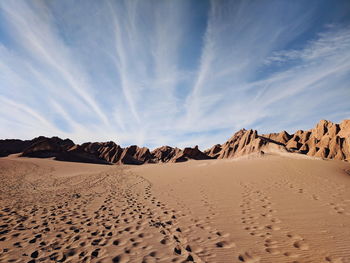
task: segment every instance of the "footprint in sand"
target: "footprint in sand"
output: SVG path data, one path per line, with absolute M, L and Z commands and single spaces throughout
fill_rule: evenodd
M 124 254 L 120 254 L 120 255 L 114 257 L 112 260 L 113 263 L 125 263 L 130 262 L 130 260 L 129 262 L 130 258 Z
M 275 255 L 280 254 L 280 250 L 279 250 L 276 248 L 266 248 L 265 251 L 273 255 Z
M 240 262 L 253 263 L 259 263 L 260 261 L 260 257 L 255 256 L 248 252 L 247 252 L 240 254 L 238 257 L 238 258 Z
M 286 252 L 282 255 L 292 258 L 296 258 L 300 256 L 299 255 L 295 253 L 291 252 Z
M 302 250 L 308 250 L 309 248 L 309 246 L 305 241 L 301 240 L 299 241 L 297 241 L 293 243 L 293 245 L 294 247 L 299 249 Z
M 216 245 L 215 243 L 216 247 L 223 248 L 230 248 L 235 247 L 235 243 L 233 242 L 223 241 L 219 241 L 221 242 L 217 242 Z
M 341 257 L 336 257 L 328 256 L 326 258 L 325 256 L 325 260 L 328 262 L 335 263 L 343 263 L 343 261 Z

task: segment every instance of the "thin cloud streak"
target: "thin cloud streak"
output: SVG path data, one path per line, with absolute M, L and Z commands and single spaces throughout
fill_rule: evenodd
M 70 86 L 75 93 L 93 109 L 106 125 L 108 122 L 107 118 L 102 112 L 97 105 L 95 101 L 89 94 L 91 89 L 85 88 L 89 85 L 86 81 L 87 77 L 81 72 L 79 70 L 77 65 L 73 66 L 74 63 L 70 61 L 71 55 L 62 42 L 55 34 L 49 14 L 50 13 L 34 13 L 32 8 L 22 2 L 7 2 L 1 7 L 7 17 L 7 19 L 12 25 L 16 35 L 17 42 L 22 48 L 27 50 L 28 54 L 39 62 L 51 68 L 60 74 L 62 79 Z M 34 6 L 39 9 L 45 9 L 40 11 L 48 11 L 45 7 L 39 6 Z M 33 22 L 30 25 L 27 21 L 29 20 Z M 25 14 L 20 12 L 25 10 Z

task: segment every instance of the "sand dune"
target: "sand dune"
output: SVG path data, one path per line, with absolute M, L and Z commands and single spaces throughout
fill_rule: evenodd
M 243 160 L 215 160 L 193 161 L 184 163 L 154 164 L 139 166 L 113 166 L 60 162 L 44 159 L 9 157 L 0 159 L 0 232 L 0 262 L 296 262 L 350 262 L 350 166 L 347 162 L 318 160 L 308 157 L 298 158 L 291 154 L 284 156 L 267 156 Z

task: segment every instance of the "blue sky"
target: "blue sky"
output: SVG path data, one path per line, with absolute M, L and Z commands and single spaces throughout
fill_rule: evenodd
M 122 145 L 135 144 L 154 147 L 167 144 L 180 147 L 198 145 L 203 149 L 217 143 L 222 143 L 236 131 L 242 127 L 257 129 L 261 133 L 285 130 L 292 132 L 298 129 L 310 129 L 321 119 L 327 119 L 337 122 L 350 116 L 350 1 L 332 0 L 274 1 L 270 0 L 250 1 L 143 1 L 99 1 L 89 0 L 23 1 L 0 1 L 0 138 L 15 138 L 28 139 L 39 135 L 68 137 L 77 142 L 113 140 Z

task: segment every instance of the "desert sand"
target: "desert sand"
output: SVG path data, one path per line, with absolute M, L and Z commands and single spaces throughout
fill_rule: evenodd
M 190 161 L 183 163 L 169 163 L 149 164 L 141 166 L 87 164 L 55 161 L 50 159 L 25 158 L 12 155 L 0 159 L 0 262 L 205 262 L 286 262 L 290 263 L 323 262 L 350 263 L 350 165 L 347 161 L 323 160 L 298 154 L 287 153 L 282 155 L 267 154 L 253 158 Z

